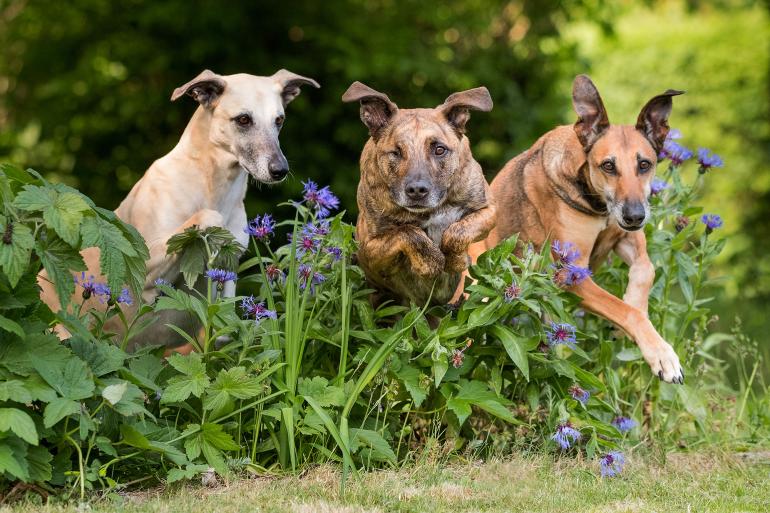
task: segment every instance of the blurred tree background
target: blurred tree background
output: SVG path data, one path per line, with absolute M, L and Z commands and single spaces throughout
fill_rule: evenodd
M 296 0 L 290 4 L 264 1 L 146 0 L 0 0 L 0 159 L 39 169 L 47 178 L 76 186 L 102 206 L 114 209 L 153 160 L 171 150 L 196 106 L 190 98 L 169 104 L 170 92 L 206 67 L 222 74 L 242 72 L 267 75 L 282 67 L 319 80 L 322 90 L 307 89 L 289 108 L 281 141 L 294 173 L 286 184 L 250 189 L 247 210 L 253 215 L 298 192 L 301 179 L 312 178 L 338 192 L 353 219 L 359 154 L 367 135 L 354 106 L 340 103 L 340 95 L 356 79 L 389 94 L 400 106 L 434 106 L 455 91 L 486 84 L 496 102 L 492 113 L 475 113 L 469 131 L 475 155 L 491 178 L 502 165 L 553 126 L 573 121 L 569 84 L 576 73 L 590 73 L 603 95 L 613 122 L 632 123 L 645 100 L 668 88 L 686 89 L 688 94 L 676 99 L 671 124 L 686 133 L 685 145 L 710 147 L 723 156 L 727 165 L 707 176 L 706 209 L 721 214 L 732 238 L 718 272 L 726 278 L 717 298 L 722 328 L 727 330 L 739 314 L 748 332 L 766 343 L 770 320 L 770 97 L 770 10 L 767 2 L 732 0 L 715 1 L 649 0 L 643 2 L 592 0 L 450 0 L 436 3 L 413 0 Z

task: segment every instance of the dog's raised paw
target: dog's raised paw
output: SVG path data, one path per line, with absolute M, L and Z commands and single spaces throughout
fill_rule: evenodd
M 675 384 L 684 384 L 684 376 L 680 362 L 678 357 L 673 349 L 669 344 L 664 342 L 653 349 L 645 352 L 644 356 L 650 365 L 652 372 L 665 382 Z

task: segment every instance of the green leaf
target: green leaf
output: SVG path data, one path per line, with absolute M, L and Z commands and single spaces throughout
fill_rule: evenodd
M 24 224 L 14 223 L 12 227 L 11 244 L 6 244 L 0 241 L 0 267 L 8 278 L 11 287 L 15 287 L 26 270 L 29 264 L 31 256 L 31 252 L 35 242 L 30 228 Z M 9 220 L 5 216 L 0 216 L 0 234 L 5 234 Z M 23 334 L 19 336 L 23 339 Z M 7 330 L 8 328 L 0 326 Z
M 44 379 L 62 396 L 71 399 L 76 400 L 89 398 L 93 393 L 95 386 L 91 372 L 85 362 L 73 356 L 67 359 L 63 365 L 50 366 L 41 361 L 32 363 Z
M 194 478 L 209 469 L 208 465 L 204 465 L 188 464 L 185 469 L 179 468 L 170 469 L 168 473 L 167 480 L 169 484 L 182 480 L 189 480 Z
M 26 460 L 29 468 L 29 479 L 33 482 L 47 482 L 51 480 L 52 476 L 52 469 L 51 462 L 53 458 L 48 448 L 41 445 L 37 446 L 28 447 Z
M 70 342 L 70 346 L 74 353 L 86 362 L 95 376 L 100 377 L 118 370 L 123 367 L 123 363 L 127 357 L 127 354 L 113 344 L 101 341 L 96 343 L 77 338 L 73 338 Z
M 126 258 L 135 257 L 137 254 L 130 242 L 126 239 L 123 233 L 117 226 L 98 216 L 87 216 L 84 220 L 81 229 L 83 241 L 83 247 L 98 247 L 100 251 L 100 267 L 102 274 L 107 275 L 109 288 L 114 291 L 121 289 L 126 281 L 127 271 Z
M 12 476 L 23 481 L 28 482 L 30 479 L 28 463 L 24 459 L 20 460 L 16 458 L 12 449 L 4 440 L 0 440 L 0 472 L 6 472 Z
M 527 352 L 520 339 L 509 329 L 501 325 L 495 325 L 490 328 L 490 332 L 501 341 L 507 353 L 516 366 L 520 369 L 526 380 L 529 381 L 529 368 Z
M 149 440 L 135 428 L 127 424 L 121 424 L 120 429 L 122 436 L 122 441 L 128 445 L 141 449 L 150 449 L 151 447 Z
M 398 371 L 395 372 L 396 376 L 400 379 L 411 396 L 416 407 L 419 407 L 428 395 L 421 384 L 420 377 L 420 372 L 415 367 L 405 364 L 403 364 Z
M 188 355 L 183 355 L 176 353 L 168 357 L 168 363 L 183 375 L 177 376 L 170 379 L 166 388 L 162 393 L 161 402 L 166 403 L 178 402 L 186 400 L 191 394 L 197 397 L 201 396 L 210 383 L 210 381 L 205 369 L 200 353 L 195 352 Z
M 104 388 L 101 395 L 106 400 L 112 405 L 116 405 L 119 401 L 120 402 L 127 390 L 129 383 L 124 381 L 122 383 L 110 385 Z
M 18 194 L 14 202 L 19 209 L 27 211 L 41 211 L 45 222 L 49 227 L 53 228 L 60 237 L 71 246 L 76 246 L 78 242 L 80 227 L 83 217 L 82 212 L 90 210 L 90 206 L 86 203 L 80 194 L 75 192 L 60 192 L 51 187 L 45 187 L 30 185 L 26 185 L 23 191 Z
M 38 434 L 34 423 L 31 417 L 24 411 L 14 408 L 0 408 L 0 432 L 5 432 L 9 430 L 28 443 L 34 445 L 38 445 Z
M 211 387 L 207 390 L 203 405 L 205 409 L 210 410 L 218 411 L 224 407 L 230 398 L 239 399 L 247 399 L 258 395 L 262 389 L 259 378 L 247 376 L 245 367 L 234 367 L 227 370 L 221 370 Z
M 317 376 L 311 379 L 305 378 L 301 378 L 298 383 L 298 393 L 306 397 L 309 396 L 316 400 L 318 404 L 324 407 L 333 406 L 342 406 L 345 402 L 346 397 L 344 391 L 341 387 L 328 385 L 328 379 Z
M 0 383 L 0 402 L 5 401 L 12 401 L 24 404 L 32 402 L 32 395 L 23 382 L 13 379 Z
M 71 399 L 63 398 L 57 398 L 46 405 L 44 412 L 44 425 L 47 429 L 51 427 L 67 416 L 81 412 L 80 403 Z
M 350 432 L 351 438 L 351 450 L 356 451 L 359 446 L 363 445 L 371 449 L 370 455 L 373 460 L 387 462 L 391 464 L 396 464 L 397 459 L 396 455 L 386 440 L 377 432 L 372 430 L 351 428 Z
M 49 232 L 49 237 L 37 240 L 35 249 L 48 276 L 54 285 L 63 309 L 68 305 L 75 289 L 72 271 L 85 271 L 87 268 L 79 252 L 67 245 L 64 241 Z
M 518 423 L 506 406 L 512 403 L 507 400 L 497 396 L 485 383 L 476 380 L 461 382 L 461 386 L 458 393 L 447 401 L 447 408 L 453 411 L 462 425 L 471 412 L 471 405 L 476 406 L 502 419 L 512 423 Z
M 16 322 L 0 314 L 0 329 L 16 334 L 19 338 L 24 339 L 25 335 L 23 328 Z

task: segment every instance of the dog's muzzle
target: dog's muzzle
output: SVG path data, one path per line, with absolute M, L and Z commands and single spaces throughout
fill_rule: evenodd
M 621 209 L 621 218 L 619 224 L 624 230 L 631 231 L 635 231 L 642 228 L 646 220 L 647 214 L 645 206 L 641 202 L 635 201 L 637 202 L 626 202 Z

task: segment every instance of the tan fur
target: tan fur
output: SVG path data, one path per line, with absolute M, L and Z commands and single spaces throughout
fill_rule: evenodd
M 161 278 L 177 286 L 182 282 L 176 258 L 167 256 L 166 245 L 169 238 L 194 225 L 202 229 L 213 226 L 224 227 L 244 246 L 249 238 L 244 232 L 247 222 L 244 202 L 249 176 L 261 183 L 277 183 L 284 178 L 287 165 L 278 142 L 285 106 L 299 94 L 299 85 L 306 84 L 319 87 L 316 81 L 282 70 L 267 78 L 245 74 L 221 76 L 206 70 L 197 77 L 174 91 L 172 100 L 188 94 L 200 103 L 177 145 L 166 155 L 154 162 L 115 211 L 120 219 L 134 226 L 144 238 L 149 248 L 148 272 L 142 297 L 145 303 L 151 303 L 156 295 L 155 280 Z M 192 334 L 196 329 L 196 324 L 186 312 L 162 312 L 152 327 L 141 334 L 143 343 L 162 343 L 177 346 L 183 339 L 164 327 L 164 323 L 172 323 Z M 38 278 L 44 300 L 55 312 L 61 308 L 53 286 L 44 272 Z M 89 273 L 104 281 L 99 271 L 99 249 L 90 247 L 82 253 Z M 236 124 L 235 119 L 242 114 L 249 114 L 253 124 L 245 127 Z M 235 289 L 234 282 L 225 284 L 224 294 L 233 297 Z M 134 306 L 123 309 L 131 320 L 138 306 L 136 300 Z M 87 307 L 104 308 L 94 297 L 87 302 Z M 106 328 L 119 333 L 119 323 L 113 322 Z M 56 330 L 62 338 L 68 334 L 60 325 Z M 72 301 L 82 301 L 77 291 Z
M 507 163 L 490 185 L 499 206 L 497 223 L 485 240 L 471 246 L 470 253 L 474 261 L 483 252 L 517 232 L 522 242 L 531 241 L 537 248 L 552 240 L 575 243 L 581 254 L 578 265 L 598 268 L 613 249 L 629 266 L 629 283 L 622 301 L 595 284 L 590 278 L 571 288 L 582 300 L 585 308 L 612 321 L 635 340 L 654 373 L 669 382 L 682 382 L 683 376 L 679 360 L 672 348 L 657 332 L 646 316 L 648 296 L 654 280 L 654 269 L 647 254 L 645 237 L 640 225 L 633 231 L 623 230 L 625 205 L 634 205 L 648 217 L 648 199 L 658 148 L 668 132 L 667 118 L 670 111 L 670 97 L 681 92 L 671 91 L 653 99 L 645 108 L 636 126 L 609 125 L 597 91 L 586 77 L 577 77 L 575 88 L 575 103 L 580 119 L 574 126 L 561 126 L 545 134 L 528 150 Z M 614 158 L 616 173 L 610 174 L 601 168 L 602 163 Z M 646 172 L 641 172 L 642 159 L 653 164 Z
M 357 196 L 359 215 L 357 223 L 358 262 L 376 288 L 422 305 L 431 297 L 434 303 L 446 303 L 451 297 L 468 262 L 467 248 L 473 242 L 483 239 L 494 224 L 495 208 L 480 166 L 473 158 L 464 129 L 469 109 L 490 110 L 492 105 L 487 90 L 482 88 L 451 95 L 444 104 L 434 109 L 399 109 L 386 96 L 356 82 L 342 98 L 347 101 L 362 101 L 361 116 L 372 136 L 366 143 L 361 158 L 361 175 Z M 422 180 L 430 190 L 425 198 L 413 204 L 405 191 L 412 182 Z M 440 145 L 448 152 L 439 157 L 434 153 Z

